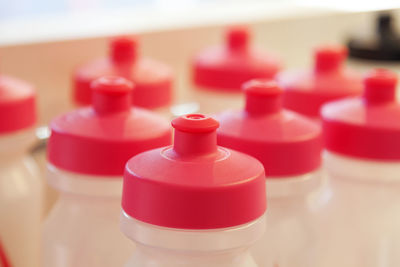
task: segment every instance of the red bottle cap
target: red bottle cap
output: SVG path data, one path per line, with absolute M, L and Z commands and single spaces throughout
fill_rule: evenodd
M 361 95 L 362 89 L 362 78 L 358 73 L 344 68 L 344 62 L 347 57 L 347 49 L 343 46 L 323 46 L 316 49 L 314 55 L 315 65 L 313 70 L 309 71 L 291 71 L 280 73 L 277 77 L 278 83 L 284 90 L 283 103 L 284 107 L 310 117 L 317 118 L 320 116 L 320 109 L 323 104 L 330 101 L 349 96 Z
M 325 145 L 327 150 L 352 157 L 380 160 L 393 161 L 400 161 L 400 103 L 396 101 L 395 96 L 397 80 L 396 74 L 388 70 L 380 69 L 376 69 L 367 74 L 364 80 L 364 93 L 363 97 L 345 99 L 324 105 L 321 113 L 323 122 Z
M 231 227 L 241 225 L 252 221 L 263 215 L 266 209 L 265 178 L 263 166 L 253 158 L 241 153 L 217 146 L 216 130 L 219 124 L 214 119 L 198 114 L 190 114 L 173 120 L 172 125 L 175 129 L 174 145 L 141 153 L 128 161 L 125 171 L 122 201 L 122 208 L 128 215 L 143 222 L 164 227 L 184 229 L 211 229 Z
M 0 238 L 0 266 L 5 267 L 12 267 L 5 250 L 4 246 L 3 246 Z
M 36 93 L 33 86 L 23 81 L 8 76 L 0 75 L 0 134 L 6 134 L 32 127 L 36 122 Z
M 91 103 L 91 96 L 90 83 L 97 78 L 104 76 L 111 75 L 121 76 L 132 81 L 135 85 L 135 89 L 133 93 L 133 105 L 148 108 L 156 108 L 169 105 L 172 98 L 172 87 L 173 81 L 171 69 L 166 65 L 151 59 L 140 57 L 138 54 L 138 44 L 135 39 L 124 37 L 119 37 L 110 41 L 110 53 L 108 57 L 96 60 L 88 63 L 76 69 L 73 79 L 74 85 L 74 100 L 81 105 L 87 105 Z
M 161 117 L 143 109 L 137 108 L 132 108 L 132 83 L 121 77 L 108 76 L 97 79 L 92 83 L 93 93 L 93 102 L 92 106 L 81 108 L 55 118 L 50 124 L 51 132 L 48 147 L 48 160 L 58 168 L 77 173 L 108 176 L 113 175 L 122 175 L 125 163 L 134 155 L 150 149 L 167 145 L 171 143 L 171 132 L 168 122 Z
M 316 123 L 303 116 L 287 110 L 282 109 L 282 91 L 278 86 L 276 82 L 272 80 L 252 80 L 242 85 L 246 96 L 246 105 L 244 110 L 238 111 L 227 111 L 216 116 L 220 122 L 221 126 L 218 131 L 218 144 L 250 155 L 256 158 L 262 162 L 266 171 L 267 177 L 271 177 L 295 175 L 300 175 L 315 170 L 320 167 L 322 143 L 321 129 Z
M 200 87 L 221 90 L 240 91 L 241 86 L 244 82 L 254 78 L 273 78 L 277 73 L 281 67 L 281 62 L 276 56 L 260 51 L 250 45 L 250 34 L 247 28 L 241 27 L 228 29 L 226 37 L 226 44 L 222 46 L 208 48 L 195 56 L 192 66 L 193 70 L 193 79 L 195 84 Z

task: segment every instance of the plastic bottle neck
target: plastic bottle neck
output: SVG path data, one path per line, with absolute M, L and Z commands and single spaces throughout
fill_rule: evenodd
M 368 73 L 364 81 L 364 90 L 363 99 L 367 105 L 375 105 L 384 104 L 395 103 L 396 99 L 396 91 L 397 79 L 396 75 L 390 71 L 382 69 L 377 69 Z
M 103 77 L 96 80 L 92 83 L 92 87 L 93 91 L 92 100 L 94 110 L 100 115 L 104 115 L 130 111 L 132 104 L 132 89 L 133 85 L 128 81 L 124 78 L 112 76 Z
M 280 97 L 264 97 L 258 96 L 248 95 L 247 94 L 246 99 L 245 109 L 248 114 L 252 116 L 259 116 L 272 114 L 277 113 L 281 110 L 282 106 L 282 101 Z
M 278 113 L 282 108 L 282 104 L 281 89 L 277 85 L 275 81 L 271 80 L 253 80 L 248 82 L 243 85 L 243 89 L 245 93 L 246 98 L 245 103 L 245 111 L 251 116 L 260 116 Z
M 174 141 L 173 148 L 176 153 L 182 156 L 197 156 L 201 155 L 212 154 L 216 152 L 218 148 L 217 145 L 217 137 L 216 132 L 202 133 L 193 133 L 183 132 L 175 129 L 174 137 Z
M 376 105 L 383 104 L 394 103 L 396 99 L 396 94 L 395 89 L 387 88 L 381 88 L 381 90 L 377 90 L 365 87 L 364 93 L 363 97 L 367 105 Z
M 315 60 L 314 67 L 315 73 L 320 74 L 332 72 L 339 72 L 342 68 L 342 66 L 347 55 L 347 51 L 345 47 L 341 46 L 325 46 L 317 49 L 316 48 L 314 56 Z
M 218 151 L 216 130 L 220 124 L 213 119 L 200 114 L 190 114 L 174 119 L 172 122 L 173 127 L 175 128 L 173 149 L 178 155 L 183 157 L 198 156 L 210 154 L 213 154 Z
M 244 52 L 248 50 L 249 42 L 249 33 L 247 29 L 245 28 L 237 27 L 239 28 L 234 28 L 227 32 L 227 42 L 228 50 L 235 53 L 236 52 Z
M 108 96 L 101 94 L 97 93 L 93 93 L 93 105 L 96 112 L 101 115 L 111 114 L 115 113 L 124 112 L 130 110 L 132 103 L 131 97 L 124 95 L 118 95 Z
M 124 37 L 120 37 L 112 40 L 110 46 L 110 57 L 113 63 L 117 65 L 129 65 L 133 64 L 136 60 L 137 56 L 137 44 L 136 40 L 130 38 Z

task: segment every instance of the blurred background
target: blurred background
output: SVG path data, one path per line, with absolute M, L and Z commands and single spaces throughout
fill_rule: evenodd
M 257 45 L 281 55 L 287 68 L 310 66 L 312 59 L 312 48 L 321 43 L 345 43 L 348 38 L 355 33 L 369 33 L 374 32 L 376 12 L 389 9 L 395 17 L 399 5 L 398 1 L 352 1 L 338 0 L 334 1 L 264 0 L 121 0 L 114 1 L 98 0 L 58 0 L 54 1 L 46 0 L 0 0 L 0 71 L 33 82 L 39 93 L 39 106 L 40 124 L 46 124 L 54 115 L 72 108 L 70 77 L 72 70 L 80 64 L 97 57 L 104 56 L 107 52 L 107 41 L 110 37 L 122 34 L 140 36 L 140 50 L 143 55 L 152 57 L 172 65 L 176 73 L 175 94 L 175 103 L 185 102 L 185 91 L 191 86 L 188 80 L 190 59 L 195 52 L 201 48 L 222 42 L 224 29 L 227 25 L 238 24 L 246 24 L 252 28 L 254 41 Z

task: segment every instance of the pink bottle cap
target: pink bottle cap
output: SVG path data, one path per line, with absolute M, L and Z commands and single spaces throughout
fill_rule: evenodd
M 87 105 L 91 103 L 91 94 L 90 85 L 93 80 L 102 76 L 113 75 L 121 76 L 132 81 L 135 85 L 135 89 L 133 93 L 133 105 L 148 108 L 155 108 L 167 106 L 171 103 L 173 78 L 171 69 L 166 65 L 151 59 L 140 57 L 138 53 L 138 43 L 136 39 L 124 37 L 119 37 L 110 41 L 110 53 L 108 57 L 96 60 L 88 63 L 76 69 L 73 77 L 74 87 L 74 100 L 81 105 Z
M 343 46 L 334 46 L 322 46 L 316 49 L 314 55 L 314 69 L 310 71 L 291 71 L 280 73 L 277 78 L 279 84 L 284 90 L 283 103 L 284 107 L 313 118 L 318 118 L 320 115 L 320 109 L 323 104 L 330 101 L 349 96 L 361 95 L 362 89 L 362 78 L 357 72 L 343 68 L 344 62 L 347 57 L 347 49 Z
M 7 134 L 32 127 L 33 127 L 36 122 L 36 93 L 34 88 L 30 84 L 12 77 L 0 75 L 0 134 Z
M 218 121 L 200 114 L 191 114 L 174 119 L 171 124 L 175 129 L 173 146 L 156 149 L 139 154 L 128 161 L 125 171 L 122 201 L 122 208 L 130 216 L 143 222 L 164 227 L 184 229 L 213 229 L 237 226 L 250 222 L 262 216 L 266 210 L 265 176 L 262 164 L 255 159 L 242 153 L 217 146 L 216 130 L 219 126 Z
M 92 82 L 93 96 L 92 106 L 81 108 L 55 118 L 51 123 L 51 135 L 48 146 L 48 160 L 58 168 L 73 172 L 96 175 L 123 175 L 124 166 L 128 159 L 137 154 L 146 150 L 171 144 L 171 132 L 168 122 L 155 114 L 140 108 L 132 108 L 132 95 L 133 87 L 132 83 L 124 78 L 115 76 L 104 76 Z
M 348 156 L 369 159 L 391 161 L 400 161 L 400 105 L 395 96 L 396 92 L 397 78 L 396 74 L 388 70 L 382 69 L 377 69 L 368 73 L 364 80 L 364 92 L 363 96 L 356 98 L 351 98 L 329 103 L 323 106 L 322 111 L 322 116 L 326 149 L 330 151 Z
M 222 46 L 208 48 L 196 55 L 192 64 L 193 72 L 193 80 L 196 85 L 202 88 L 206 88 L 218 90 L 227 90 L 240 92 L 241 85 L 246 81 L 255 78 L 273 78 L 281 67 L 281 62 L 276 56 L 260 51 L 250 45 L 250 34 L 248 29 L 244 27 L 236 27 L 228 30 L 226 36 L 226 43 Z
M 320 167 L 321 161 L 322 139 L 320 127 L 308 118 L 288 110 L 282 109 L 282 91 L 278 86 L 276 82 L 272 80 L 262 80 L 258 79 L 249 81 L 242 86 L 246 96 L 246 104 L 244 110 L 223 112 L 215 117 L 220 121 L 221 126 L 218 131 L 218 144 L 250 155 L 256 158 L 262 162 L 266 171 L 267 177 L 280 177 L 292 175 L 300 175 L 315 170 Z

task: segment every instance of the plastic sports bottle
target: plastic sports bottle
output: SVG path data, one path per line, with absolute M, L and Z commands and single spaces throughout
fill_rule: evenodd
M 328 252 L 320 266 L 336 266 L 391 267 L 400 266 L 400 189 L 400 103 L 395 99 L 397 79 L 396 74 L 390 71 L 382 69 L 377 69 L 368 73 L 364 80 L 364 91 L 363 96 L 330 103 L 322 107 L 322 116 L 325 140 L 324 164 L 331 181 L 333 210 L 328 220 L 332 223 L 325 233 L 326 246 L 324 250 Z
M 263 164 L 266 171 L 266 185 L 268 205 L 267 222 L 267 229 L 262 239 L 258 241 L 252 250 L 256 262 L 262 267 L 311 267 L 316 266 L 318 239 L 319 215 L 328 201 L 326 196 L 330 192 L 325 190 L 323 176 L 320 169 L 322 144 L 321 130 L 319 125 L 307 117 L 282 108 L 282 91 L 274 80 L 250 80 L 242 86 L 245 94 L 245 108 L 240 110 L 223 112 L 215 116 L 221 125 L 217 132 L 218 136 L 218 144 L 247 154 L 256 158 Z
M 263 166 L 256 159 L 241 153 L 217 146 L 216 130 L 219 124 L 215 119 L 198 114 L 191 114 L 173 119 L 172 124 L 175 129 L 173 146 L 164 147 L 139 154 L 128 161 L 125 171 L 123 188 L 121 228 L 125 235 L 136 242 L 137 246 L 132 258 L 126 267 L 250 267 L 257 267 L 248 249 L 261 237 L 265 227 L 264 215 L 266 207 L 265 192 L 265 178 Z
M 43 181 L 40 177 L 38 168 L 32 157 L 28 156 L 28 150 L 35 140 L 34 129 L 36 118 L 36 109 L 35 104 L 36 94 L 34 89 L 30 84 L 12 77 L 0 75 L 0 200 L 0 251 L 5 262 L 13 267 L 24 267 L 28 266 L 39 267 L 40 261 L 40 234 L 41 228 Z
M 48 182 L 60 192 L 60 197 L 44 223 L 43 244 L 44 251 L 43 256 L 44 267 L 85 267 L 92 266 L 99 267 L 122 266 L 133 252 L 134 245 L 119 232 L 119 219 L 122 188 L 122 177 L 125 163 L 131 156 L 146 150 L 171 144 L 171 133 L 168 121 L 149 111 L 140 108 L 132 107 L 132 84 L 127 80 L 120 77 L 110 76 L 99 78 L 92 83 L 93 97 L 91 106 L 81 108 L 55 118 L 50 124 L 51 134 L 48 145 Z

